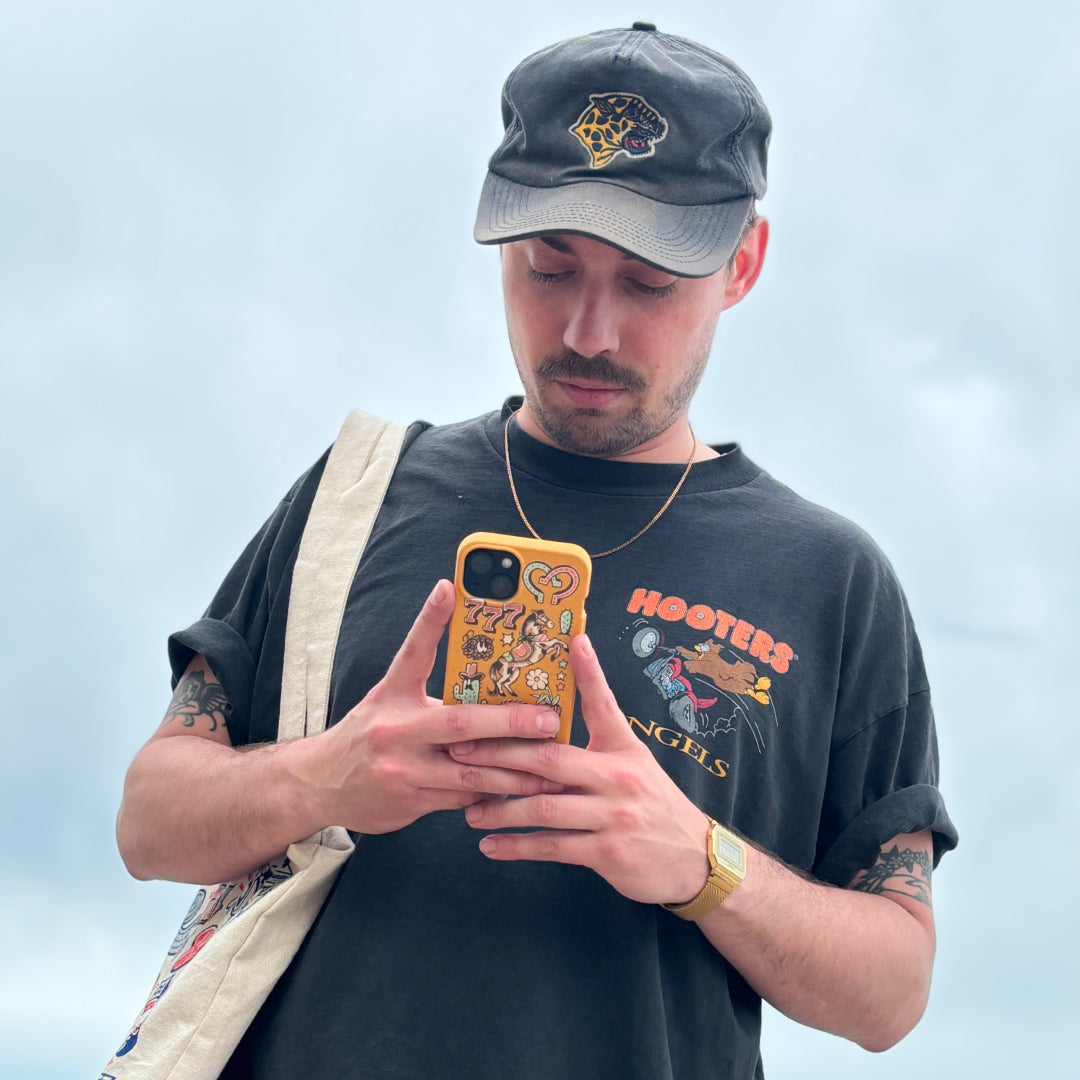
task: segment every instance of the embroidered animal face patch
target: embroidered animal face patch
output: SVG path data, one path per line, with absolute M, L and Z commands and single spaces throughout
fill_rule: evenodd
M 668 128 L 667 121 L 641 97 L 633 94 L 611 92 L 590 95 L 589 104 L 569 131 L 576 136 L 590 154 L 592 168 L 597 169 L 605 166 L 620 153 L 632 158 L 652 157 L 656 144 L 665 138 Z

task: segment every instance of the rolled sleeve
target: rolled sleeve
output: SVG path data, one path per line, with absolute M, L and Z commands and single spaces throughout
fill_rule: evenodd
M 230 706 L 228 725 L 232 745 L 240 745 L 249 741 L 252 696 L 256 670 L 256 660 L 244 636 L 226 621 L 204 617 L 184 630 L 171 635 L 168 641 L 168 650 L 172 673 L 173 689 L 195 655 L 202 655 L 220 683 Z
M 326 455 L 301 477 L 251 541 L 229 572 L 203 616 L 188 627 L 169 636 L 168 649 L 174 687 L 195 654 L 202 655 L 221 684 L 230 705 L 228 728 L 233 746 L 276 737 L 276 698 L 272 716 L 260 716 L 253 725 L 253 702 L 259 699 L 256 688 L 267 638 L 283 638 L 291 573 L 303 529 L 326 459 Z M 274 672 L 263 671 L 262 678 L 280 684 L 280 659 Z
M 821 842 L 813 873 L 821 880 L 844 886 L 861 870 L 873 864 L 883 845 L 896 835 L 932 830 L 935 866 L 943 854 L 957 845 L 957 834 L 937 787 L 938 755 L 929 692 L 913 694 L 907 705 L 889 712 L 832 750 L 826 802 L 823 808 Z

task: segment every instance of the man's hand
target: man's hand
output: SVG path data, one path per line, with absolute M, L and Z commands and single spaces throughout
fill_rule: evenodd
M 872 1050 L 885 1050 L 910 1030 L 926 1006 L 934 947 L 933 920 L 926 889 L 891 877 L 887 886 L 878 881 L 903 859 L 928 868 L 932 843 L 929 832 L 898 837 L 885 846 L 880 866 L 857 876 L 850 889 L 839 889 L 809 881 L 758 849 L 749 847 L 747 876 L 723 905 L 697 921 L 702 932 L 763 998 L 795 1020 L 843 1035 Z M 699 892 L 707 877 L 706 818 L 681 792 L 631 730 L 611 694 L 589 642 L 580 635 L 572 640 L 571 653 L 590 739 L 587 750 L 543 741 L 499 740 L 458 743 L 450 749 L 455 759 L 478 766 L 517 769 L 564 785 L 566 791 L 501 802 L 478 802 L 465 810 L 469 823 L 480 830 L 533 826 L 548 831 L 484 836 L 479 845 L 490 859 L 555 861 L 590 866 L 626 897 L 643 902 L 686 902 Z
M 439 642 L 453 609 L 454 595 L 450 582 L 437 583 L 384 677 L 339 723 L 310 742 L 312 768 L 308 769 L 310 782 L 319 788 L 319 801 L 327 820 L 370 835 L 396 830 L 433 811 L 460 808 L 495 795 L 532 796 L 562 792 L 563 786 L 553 779 L 531 774 L 530 769 L 454 759 L 447 751 L 464 741 L 495 740 L 526 745 L 549 739 L 558 730 L 559 715 L 536 705 L 446 705 L 425 693 Z
M 513 770 L 532 777 L 541 777 L 563 788 L 515 800 L 476 802 L 465 811 L 470 825 L 483 830 L 530 826 L 547 830 L 528 834 L 485 835 L 479 848 L 491 859 L 556 861 L 591 867 L 627 898 L 643 902 L 686 902 L 699 892 L 709 874 L 706 852 L 707 821 L 635 736 L 617 704 L 586 635 L 573 637 L 570 652 L 590 741 L 586 749 L 551 742 L 514 739 L 456 741 L 449 749 L 454 760 L 479 768 Z
M 117 828 L 121 855 L 133 876 L 203 883 L 232 880 L 328 825 L 343 825 L 360 832 L 377 833 L 398 829 L 434 810 L 457 809 L 493 795 L 561 792 L 560 784 L 523 771 L 455 762 L 445 747 L 460 740 L 503 738 L 509 742 L 546 740 L 557 730 L 558 716 L 536 705 L 446 706 L 425 694 L 438 643 L 453 607 L 453 587 L 441 580 L 425 604 L 384 678 L 338 724 L 318 736 L 286 742 L 233 748 L 227 725 L 228 702 L 205 658 L 195 656 L 181 680 L 163 724 L 136 757 L 128 773 Z

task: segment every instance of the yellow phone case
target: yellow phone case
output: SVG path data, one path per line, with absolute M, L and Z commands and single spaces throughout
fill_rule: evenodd
M 444 695 L 445 703 L 505 704 L 516 701 L 551 706 L 562 718 L 557 741 L 569 742 L 576 690 L 568 652 L 570 638 L 585 629 L 585 602 L 591 579 L 591 559 L 579 545 L 481 531 L 466 536 L 458 547 L 455 570 L 455 609 L 450 623 Z M 507 553 L 518 561 L 516 580 L 503 581 L 503 598 L 473 595 L 466 591 L 466 560 L 478 549 Z

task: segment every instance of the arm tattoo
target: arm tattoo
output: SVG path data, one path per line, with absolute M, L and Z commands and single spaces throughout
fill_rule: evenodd
M 890 851 L 881 853 L 873 866 L 859 874 L 853 884 L 853 888 L 873 894 L 893 893 L 909 897 L 930 906 L 931 859 L 925 850 L 900 849 L 894 844 Z
M 193 728 L 197 717 L 204 716 L 210 720 L 210 732 L 216 731 L 219 725 L 225 727 L 232 709 L 219 683 L 207 683 L 202 671 L 193 671 L 184 675 L 178 684 L 165 716 L 163 724 L 178 718 L 184 728 Z

